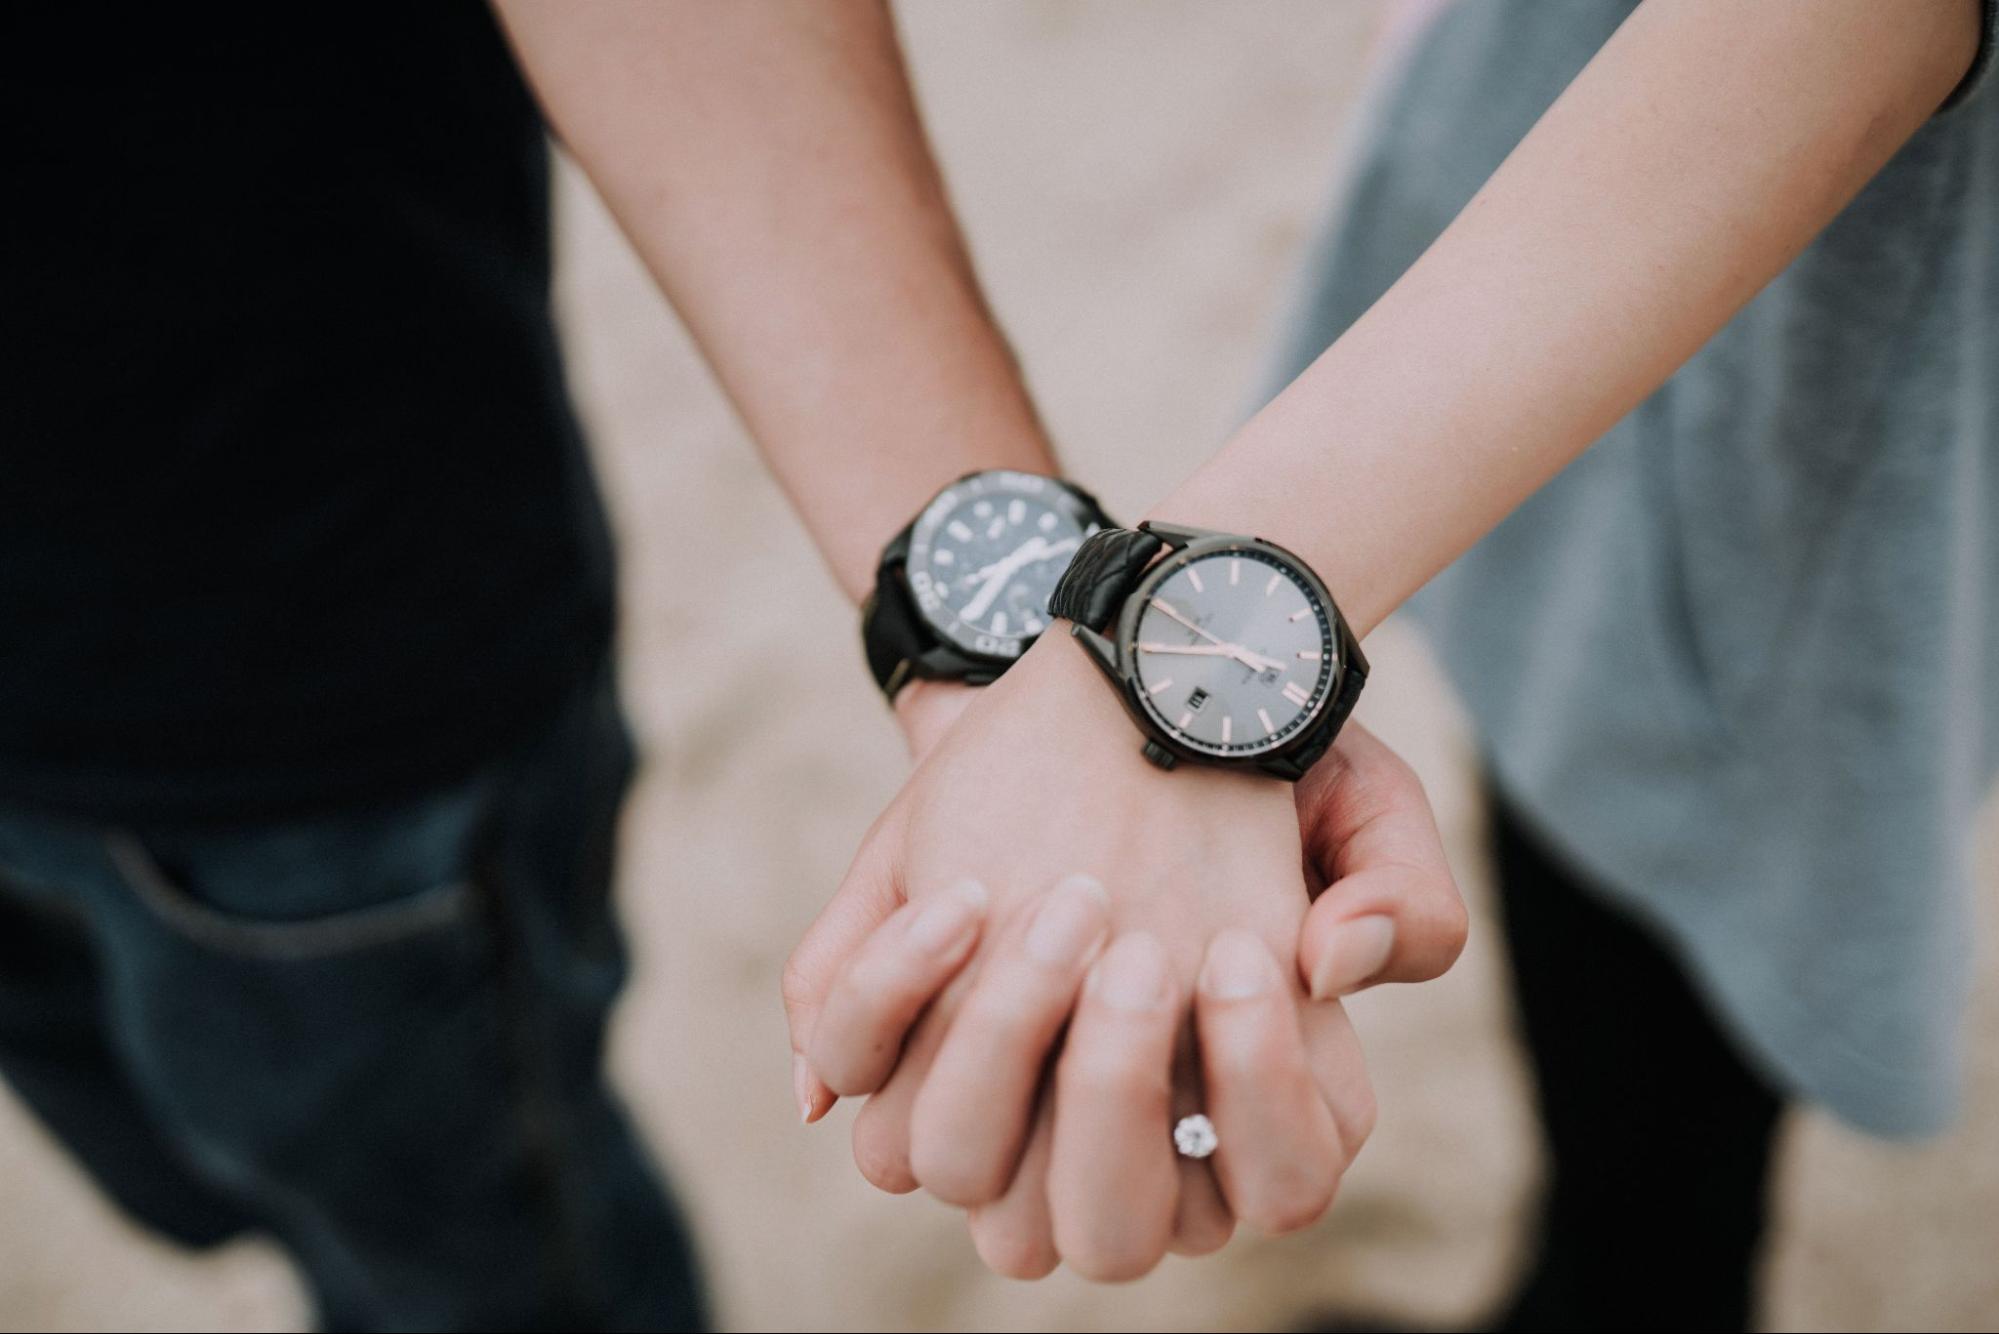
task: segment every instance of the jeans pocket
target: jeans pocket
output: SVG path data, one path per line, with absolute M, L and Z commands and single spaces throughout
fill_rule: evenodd
M 462 927 L 474 914 L 474 893 L 469 879 L 458 876 L 431 881 L 416 890 L 304 916 L 259 916 L 197 893 L 185 877 L 170 871 L 147 841 L 128 829 L 106 833 L 106 853 L 134 898 L 167 929 L 195 946 L 237 958 L 283 962 L 340 956 Z M 325 874 L 329 864 L 300 865 L 301 874 Z

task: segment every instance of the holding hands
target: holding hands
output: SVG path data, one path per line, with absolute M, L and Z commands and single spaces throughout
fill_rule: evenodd
M 1465 921 L 1420 784 L 1395 755 L 1351 724 L 1299 785 L 1190 764 L 1168 774 L 1141 758 L 1132 728 L 1077 646 L 1053 634 L 989 689 L 913 684 L 898 709 L 922 763 L 865 839 L 843 885 L 792 957 L 785 988 L 803 1114 L 814 1120 L 839 1096 L 873 1094 L 854 1122 L 854 1157 L 871 1183 L 897 1193 L 921 1187 L 968 1210 L 974 1241 L 989 1266 L 1016 1277 L 1041 1276 L 1063 1260 L 1088 1277 L 1126 1280 L 1148 1272 L 1168 1250 L 1195 1255 L 1221 1246 L 1239 1218 L 1268 1233 L 1299 1229 L 1320 1217 L 1373 1123 L 1373 1100 L 1357 1040 L 1337 997 L 1372 982 L 1433 978 L 1457 956 Z M 1220 1144 L 1207 1159 L 1176 1155 L 1172 1128 L 1195 1111 L 1209 1116 Z

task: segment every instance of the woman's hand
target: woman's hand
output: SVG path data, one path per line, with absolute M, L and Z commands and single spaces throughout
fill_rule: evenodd
M 809 1120 L 841 1093 L 881 1091 L 855 1123 L 855 1152 L 865 1175 L 887 1190 L 922 1186 L 971 1209 L 982 1253 L 1003 1273 L 1044 1273 L 1059 1252 L 1084 1272 L 1111 1278 L 1145 1272 L 1167 1246 L 1198 1251 L 1222 1244 L 1237 1213 L 1274 1231 L 1305 1224 L 1320 1213 L 1373 1117 L 1357 1046 L 1338 1006 L 1306 1004 L 1292 968 L 1306 906 L 1305 875 L 1345 881 L 1313 914 L 1305 976 L 1336 992 L 1379 977 L 1434 975 L 1455 955 L 1463 920 L 1418 786 L 1397 759 L 1354 728 L 1297 794 L 1257 776 L 1188 768 L 1164 775 L 1138 757 L 1138 737 L 1074 646 L 1054 641 L 1038 649 L 966 712 L 870 833 L 841 891 L 796 953 L 786 979 L 802 1105 Z M 1219 1125 L 1224 1146 L 1209 1166 L 1174 1158 L 1167 1132 L 1176 1116 L 1204 1108 Z M 1048 1054 L 1063 1023 L 1071 1028 L 1052 1094 L 1064 1115 L 1035 1104 Z M 1181 1021 L 1193 1001 L 1201 1034 L 1199 1071 Z

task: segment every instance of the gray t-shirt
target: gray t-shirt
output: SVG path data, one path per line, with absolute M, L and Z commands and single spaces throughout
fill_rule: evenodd
M 1660 930 L 1751 1059 L 1779 1085 L 1879 1134 L 1922 1134 L 1946 1122 L 1956 1098 L 1960 1018 L 1968 985 L 1969 830 L 1999 757 L 1999 92 L 1975 76 L 1808 249 L 1670 381 L 1421 594 L 1415 608 L 1470 710 L 1499 785 L 1608 894 Z M 1453 4 L 1420 36 L 1372 103 L 1338 210 L 1314 255 L 1305 301 L 1280 368 L 1287 381 L 1367 308 L 1420 255 L 1628 14 L 1633 0 L 1530 2 Z M 1991 55 L 1993 6 L 1988 2 L 1980 74 Z

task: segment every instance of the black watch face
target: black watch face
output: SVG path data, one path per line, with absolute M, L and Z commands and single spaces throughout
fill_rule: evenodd
M 1256 547 L 1235 547 L 1190 558 L 1169 558 L 1139 607 L 1129 654 L 1141 703 L 1168 735 L 1193 751 L 1219 758 L 1251 757 L 1279 749 L 1317 719 L 1329 697 L 1338 668 L 1338 651 L 1330 612 L 1315 581 L 1278 553 Z
M 908 583 L 926 620 L 946 639 L 972 654 L 999 659 L 1017 658 L 1049 624 L 1048 600 L 1082 540 L 1101 527 L 1089 504 L 1053 478 L 999 469 L 974 475 L 948 487 L 925 509 L 912 528 L 906 568 Z

